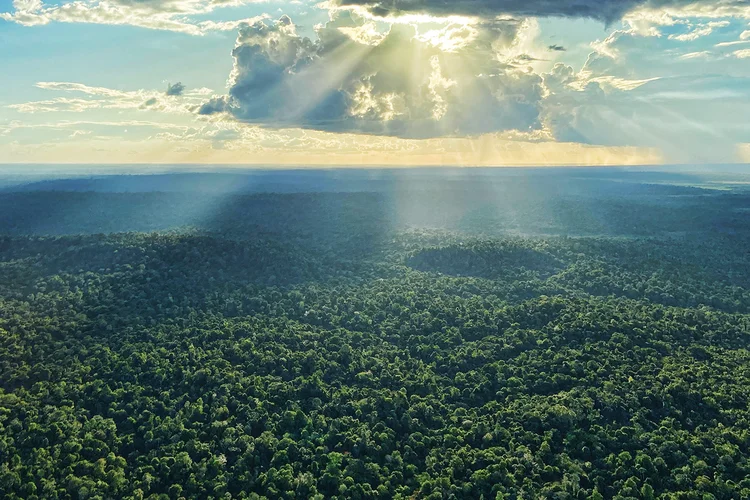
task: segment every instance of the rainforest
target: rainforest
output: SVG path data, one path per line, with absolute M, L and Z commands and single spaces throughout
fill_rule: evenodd
M 471 173 L 423 169 L 135 175 L 7 180 L 0 187 L 0 497 L 7 499 L 543 499 L 748 499 L 750 489 L 750 192 L 743 183 L 688 173 L 585 169 L 473 169 Z

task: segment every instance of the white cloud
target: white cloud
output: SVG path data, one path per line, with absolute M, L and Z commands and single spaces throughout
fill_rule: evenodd
M 740 40 L 738 41 L 722 42 L 715 44 L 716 49 L 717 48 L 730 47 L 740 45 L 745 45 L 750 44 L 750 40 Z
M 350 36 L 370 21 L 334 16 L 334 21 L 318 29 L 318 41 L 299 37 L 289 17 L 275 24 L 244 27 L 236 44 L 229 95 L 207 102 L 202 112 L 221 114 L 245 123 L 270 128 L 298 127 L 342 133 L 353 132 L 426 140 L 432 137 L 451 138 L 495 133 L 514 140 L 573 142 L 611 147 L 641 147 L 662 149 L 672 161 L 724 161 L 736 142 L 750 142 L 750 130 L 739 122 L 750 110 L 750 76 L 737 71 L 736 58 L 745 55 L 706 51 L 723 34 L 737 36 L 736 24 L 724 19 L 683 19 L 653 13 L 663 30 L 648 22 L 629 20 L 603 40 L 591 44 L 593 51 L 581 69 L 541 60 L 550 56 L 536 20 L 504 20 L 495 28 L 476 19 L 470 23 L 447 22 L 424 30 L 406 25 L 394 25 L 390 32 L 371 37 Z M 567 52 L 553 55 L 565 59 Z
M 175 130 L 186 131 L 190 129 L 188 126 L 165 122 L 161 122 L 138 120 L 109 121 L 105 120 L 63 120 L 51 122 L 31 123 L 27 123 L 17 120 L 10 122 L 1 129 L 8 131 L 20 129 L 40 129 L 44 128 L 55 129 L 66 129 L 82 127 L 90 128 L 113 127 L 119 127 L 123 128 L 130 127 L 143 127 L 167 130 Z
M 702 37 L 710 35 L 714 32 L 715 29 L 729 26 L 729 21 L 717 21 L 699 25 L 686 33 L 669 35 L 669 38 L 678 41 L 694 41 Z
M 696 52 L 691 52 L 682 55 L 678 58 L 684 60 L 699 59 L 703 59 L 711 57 L 712 53 L 709 51 L 700 51 Z
M 190 20 L 189 16 L 206 14 L 223 7 L 237 6 L 263 0 L 78 0 L 57 4 L 46 4 L 39 0 L 13 0 L 14 12 L 0 13 L 0 18 L 25 26 L 36 26 L 48 24 L 52 22 L 118 25 L 130 25 L 150 29 L 180 32 L 192 35 L 202 35 L 210 31 L 221 31 L 234 30 L 245 22 L 251 24 L 259 18 L 223 22 L 209 21 L 196 22 Z
M 56 98 L 52 99 L 7 105 L 8 108 L 24 113 L 56 112 L 60 111 L 75 112 L 79 113 L 91 109 L 100 107 L 100 103 L 85 99 Z
M 646 2 L 645 5 L 627 14 L 626 18 L 636 19 L 641 18 L 647 18 L 651 19 L 668 17 L 676 19 L 717 19 L 734 17 L 745 19 L 750 18 L 750 4 L 745 0 L 662 0 L 655 2 Z
M 530 131 L 541 127 L 538 117 L 543 90 L 541 77 L 532 70 L 538 25 L 535 21 L 499 20 L 473 25 L 469 30 L 457 25 L 422 33 L 415 26 L 395 24 L 380 38 L 349 35 L 367 24 L 344 11 L 316 30 L 317 40 L 300 37 L 292 20 L 284 16 L 271 25 L 261 22 L 241 28 L 233 53 L 234 65 L 229 81 L 229 95 L 206 102 L 199 112 L 203 115 L 228 113 L 237 120 L 272 128 L 297 127 L 319 130 L 419 138 L 440 136 L 469 135 L 508 130 Z
M 650 82 L 658 80 L 660 79 L 658 77 L 643 79 L 628 79 L 609 75 L 607 76 L 602 76 L 594 77 L 584 80 L 587 85 L 591 82 L 597 83 L 603 88 L 609 88 L 622 91 L 627 91 L 634 90 Z
M 213 91 L 204 88 L 183 91 L 178 95 L 169 95 L 167 86 L 167 91 L 143 90 L 125 91 L 103 87 L 96 87 L 74 82 L 38 82 L 35 86 L 41 89 L 57 92 L 84 94 L 86 98 L 57 97 L 45 100 L 11 104 L 6 107 L 23 113 L 82 112 L 95 109 L 146 110 L 156 110 L 169 113 L 189 114 Z

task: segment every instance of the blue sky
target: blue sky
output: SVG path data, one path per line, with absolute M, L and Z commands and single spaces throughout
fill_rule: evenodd
M 0 163 L 189 163 L 381 165 L 508 165 L 750 162 L 750 7 L 745 0 L 605 0 L 545 2 L 541 0 L 389 1 L 387 10 L 377 0 L 279 1 L 213 0 L 89 0 L 70 1 L 0 0 L 0 62 L 4 75 L 0 98 Z M 180 82 L 185 90 L 167 95 L 167 85 Z

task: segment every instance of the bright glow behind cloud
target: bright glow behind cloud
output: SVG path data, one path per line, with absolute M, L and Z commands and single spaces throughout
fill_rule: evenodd
M 228 89 L 191 89 L 188 79 L 177 75 L 185 84 L 165 81 L 161 90 L 125 85 L 96 73 L 66 83 L 40 77 L 28 99 L 5 98 L 0 113 L 0 150 L 10 158 L 39 157 L 42 151 L 72 154 L 85 146 L 101 150 L 104 141 L 126 160 L 159 153 L 176 161 L 202 161 L 255 162 L 262 158 L 284 163 L 298 157 L 311 162 L 401 163 L 527 164 L 611 162 L 619 154 L 623 161 L 735 161 L 750 141 L 750 130 L 744 118 L 750 110 L 750 29 L 750 8 L 745 0 L 684 1 L 680 0 L 563 0 L 559 1 L 431 0 L 338 0 L 324 4 L 330 9 L 327 23 L 310 22 L 315 5 L 296 4 L 296 16 L 262 14 L 244 20 L 239 14 L 252 0 L 86 0 L 49 3 L 37 0 L 15 0 L 12 11 L 0 14 L 0 19 L 43 31 L 49 23 L 128 25 L 143 28 L 143 38 L 156 31 L 173 32 L 171 51 L 185 61 L 193 57 L 196 72 L 203 66 L 182 41 L 189 35 L 231 36 L 216 33 L 237 30 L 236 38 L 210 57 L 231 64 L 231 71 L 213 76 L 228 80 Z M 580 34 L 564 31 L 573 18 L 599 19 L 601 32 L 582 43 Z M 544 16 L 554 16 L 560 28 L 553 39 Z M 285 11 L 289 3 L 270 0 L 267 11 Z M 150 64 L 147 71 L 159 71 L 160 64 Z

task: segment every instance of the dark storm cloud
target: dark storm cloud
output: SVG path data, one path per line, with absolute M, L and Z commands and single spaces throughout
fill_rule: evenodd
M 549 45 L 548 48 L 550 51 L 554 51 L 563 52 L 567 50 L 564 46 L 553 44 L 554 45 Z
M 180 96 L 184 93 L 185 87 L 181 82 L 178 82 L 174 84 L 168 84 L 166 92 L 166 95 L 171 96 Z
M 371 14 L 383 17 L 417 13 L 441 16 L 456 15 L 487 17 L 505 14 L 519 16 L 550 17 L 589 18 L 610 22 L 620 19 L 623 15 L 639 7 L 654 8 L 670 7 L 675 8 L 715 4 L 717 8 L 730 9 L 750 6 L 750 0 L 721 0 L 707 1 L 685 0 L 454 0 L 333 0 L 338 6 L 349 7 L 357 6 L 366 8 Z

